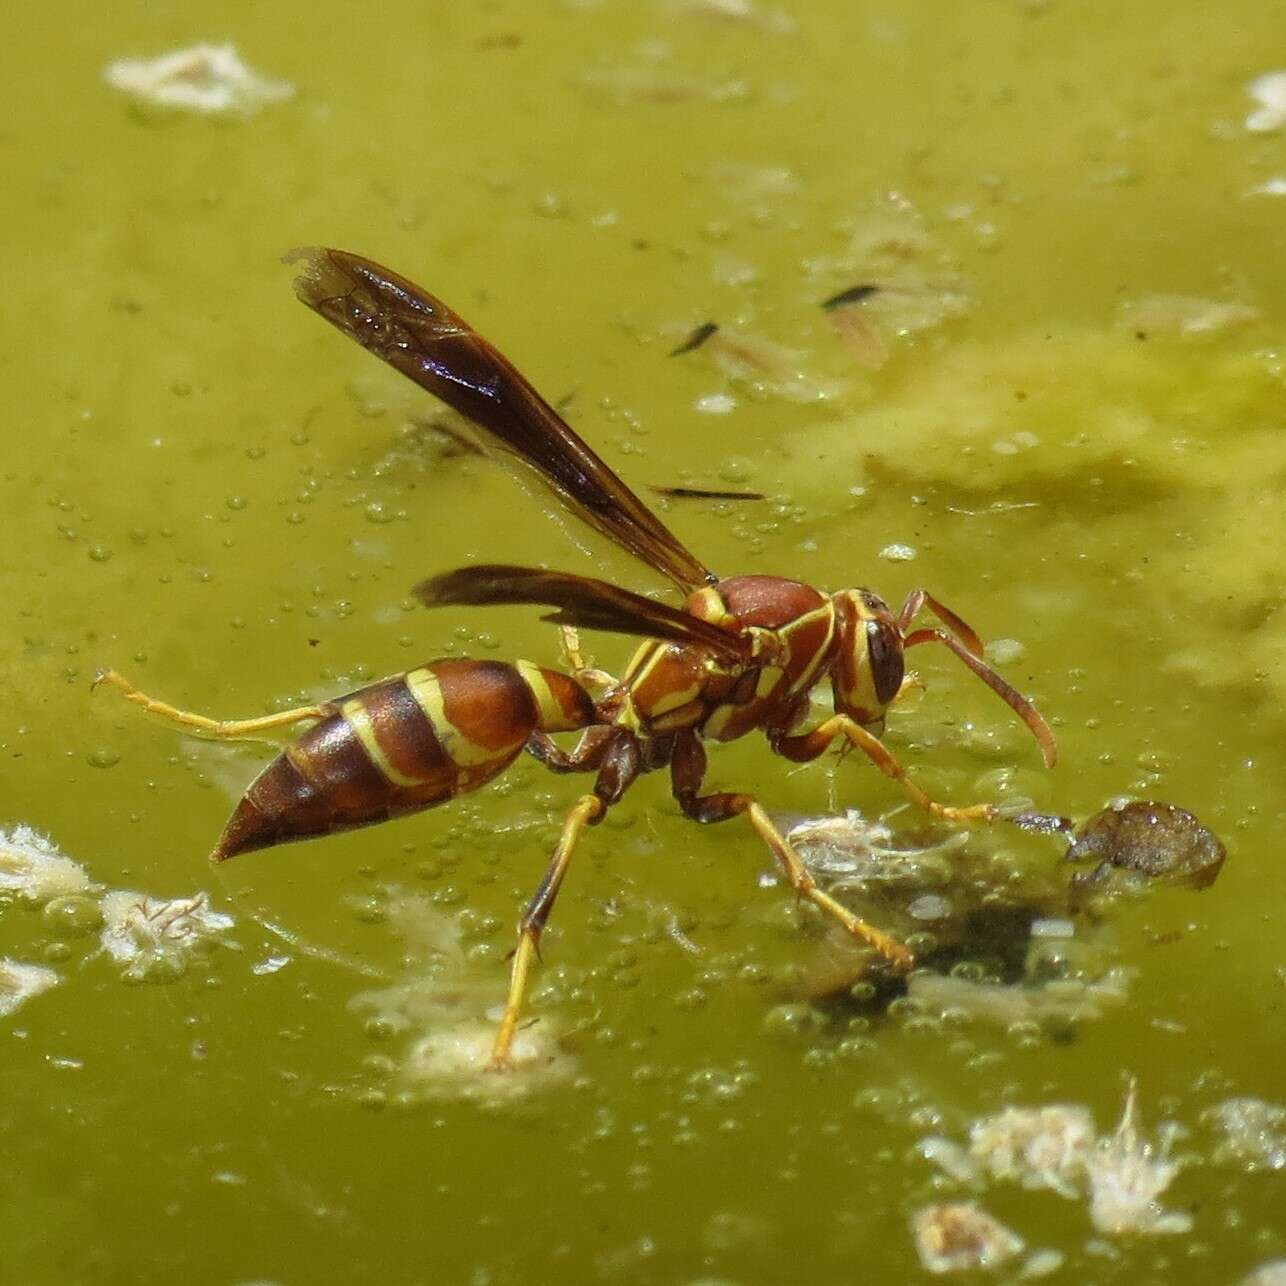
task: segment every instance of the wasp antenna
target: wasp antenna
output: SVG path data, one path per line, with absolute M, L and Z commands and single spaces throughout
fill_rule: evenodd
M 914 632 L 903 640 L 904 649 L 935 641 L 947 647 L 976 675 L 994 691 L 1026 724 L 1040 747 L 1047 768 L 1053 768 L 1057 759 L 1057 748 L 1054 734 L 1035 706 L 988 665 L 951 634 L 938 628 L 925 628 Z
M 926 606 L 948 629 L 957 636 L 974 656 L 981 659 L 984 653 L 984 646 L 981 639 L 968 623 L 922 588 L 916 588 L 909 593 L 896 618 L 899 629 L 905 632 L 911 621 L 921 608 Z

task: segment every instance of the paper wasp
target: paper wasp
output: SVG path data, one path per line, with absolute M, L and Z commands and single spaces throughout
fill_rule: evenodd
M 601 820 L 640 774 L 669 767 L 674 796 L 685 816 L 707 823 L 744 815 L 774 853 L 797 891 L 901 968 L 912 963 L 904 945 L 862 921 L 819 888 L 756 798 L 741 792 L 702 793 L 707 740 L 728 741 L 762 730 L 774 752 L 798 763 L 815 759 L 838 739 L 857 747 L 930 813 L 952 820 L 991 819 L 993 806 L 946 807 L 914 785 L 877 735 L 904 682 L 904 651 L 932 641 L 946 646 L 1026 722 L 1051 767 L 1055 758 L 1054 736 L 1033 706 L 983 662 L 981 640 L 962 620 L 921 589 L 913 591 L 895 614 L 869 589 L 845 589 L 829 594 L 794 580 L 762 574 L 720 578 L 705 568 L 498 351 L 441 302 L 399 275 L 354 254 L 311 248 L 291 256 L 302 268 L 294 286 L 301 300 L 326 320 L 474 423 L 486 443 L 529 467 L 574 514 L 678 587 L 685 601 L 677 608 L 589 577 L 516 566 L 472 565 L 426 580 L 414 592 L 425 605 L 530 604 L 554 609 L 546 618 L 564 627 L 571 674 L 521 662 L 442 659 L 331 700 L 255 719 L 222 722 L 175 709 L 144 695 L 112 671 L 101 674 L 135 702 L 188 728 L 219 737 L 245 736 L 310 720 L 314 724 L 250 783 L 212 855 L 214 861 L 285 842 L 366 825 L 445 802 L 496 777 L 525 749 L 556 772 L 594 773 L 594 786 L 571 807 L 544 878 L 521 918 L 507 1002 L 490 1065 L 506 1067 L 537 945 L 583 829 Z M 584 668 L 576 640 L 579 627 L 644 637 L 619 680 Z M 825 679 L 831 684 L 834 714 L 802 732 L 812 689 Z M 580 730 L 576 748 L 563 751 L 549 734 Z M 934 613 L 943 627 L 910 628 L 922 607 Z

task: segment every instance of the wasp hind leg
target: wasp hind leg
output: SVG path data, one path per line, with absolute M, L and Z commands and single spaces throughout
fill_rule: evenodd
M 106 683 L 120 690 L 124 697 L 149 713 L 187 730 L 216 739 L 232 739 L 257 736 L 265 732 L 304 721 L 324 719 L 332 712 L 330 707 L 321 705 L 299 707 L 256 718 L 237 720 L 219 720 L 178 708 L 143 693 L 112 668 L 96 673 L 92 688 Z
M 867 943 L 899 968 L 910 968 L 914 961 L 910 951 L 894 937 L 868 924 L 820 888 L 797 854 L 754 797 L 743 793 L 698 794 L 706 769 L 706 752 L 694 733 L 676 738 L 671 764 L 674 795 L 685 815 L 701 823 L 710 823 L 744 815 L 778 859 L 797 894 L 839 922 L 849 933 Z

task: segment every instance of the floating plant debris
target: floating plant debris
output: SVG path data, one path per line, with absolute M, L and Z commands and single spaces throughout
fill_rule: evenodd
M 1207 887 L 1217 878 L 1227 854 L 1220 840 L 1191 813 L 1172 804 L 1150 801 L 1136 801 L 1119 806 L 1108 807 L 1081 825 L 1065 856 L 1068 862 L 1099 861 L 1094 870 L 1075 878 L 1078 884 L 1095 884 L 1109 877 L 1113 870 L 1131 871 L 1152 880 L 1162 880 L 1199 889 Z
M 104 69 L 104 79 L 114 88 L 130 96 L 137 103 L 148 108 L 185 112 L 214 117 L 250 116 L 266 105 L 291 98 L 296 90 L 289 82 L 270 80 L 245 64 L 233 44 L 216 45 L 202 43 L 149 59 L 127 58 L 114 61 Z
M 22 824 L 0 832 L 0 896 L 7 894 L 37 905 L 46 903 L 57 897 L 89 893 L 95 886 L 81 866 L 61 852 L 53 842 L 30 827 Z
M 934 1274 L 998 1267 L 1025 1248 L 1023 1240 L 975 1203 L 936 1203 L 917 1212 L 912 1221 L 912 1229 L 917 1252 L 925 1269 Z
M 1184 1233 L 1192 1229 L 1192 1217 L 1185 1212 L 1165 1210 L 1159 1199 L 1181 1169 L 1181 1162 L 1170 1156 L 1175 1131 L 1163 1129 L 1157 1143 L 1143 1136 L 1138 1124 L 1135 1083 L 1131 1081 L 1120 1121 L 1114 1131 L 1098 1135 L 1089 1109 L 1079 1104 L 1053 1104 L 1038 1108 L 1011 1107 L 971 1124 L 967 1153 L 944 1138 L 931 1137 L 922 1141 L 920 1152 L 938 1165 L 955 1182 L 978 1182 L 988 1179 L 1014 1182 L 1027 1189 L 1049 1189 L 1070 1200 L 1086 1199 L 1090 1219 L 1096 1230 L 1107 1235 Z
M 8 958 L 0 958 L 0 1018 L 12 1014 L 28 1000 L 48 990 L 57 984 L 59 979 L 55 971 L 43 966 L 16 961 Z

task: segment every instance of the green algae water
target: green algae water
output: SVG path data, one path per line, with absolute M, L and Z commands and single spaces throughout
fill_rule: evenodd
M 921 1281 L 913 1222 L 936 1202 L 975 1202 L 1023 1242 L 995 1271 L 1069 1282 L 1234 1282 L 1286 1252 L 1286 948 L 1283 537 L 1286 143 L 1248 87 L 1282 58 L 1282 13 L 1265 4 L 641 2 L 267 6 L 230 1 L 198 9 L 51 5 L 3 18 L 6 304 L 2 316 L 0 824 L 8 847 L 68 858 L 40 893 L 0 863 L 0 1279 L 16 1282 L 776 1283 Z M 1193 811 L 1228 843 L 1229 861 L 1210 890 L 1154 887 L 1077 920 L 1115 994 L 1064 1024 L 907 1001 L 874 1009 L 819 985 L 838 948 L 817 916 L 795 905 L 748 826 L 694 827 L 649 776 L 584 840 L 548 932 L 523 1035 L 546 1051 L 540 1072 L 506 1081 L 452 1065 L 442 1032 L 477 1042 L 503 998 L 512 927 L 581 784 L 524 761 L 489 789 L 409 820 L 209 867 L 204 856 L 270 747 L 185 738 L 89 683 L 107 665 L 167 700 L 224 718 L 281 710 L 444 655 L 559 661 L 557 634 L 523 609 L 426 613 L 407 596 L 422 577 L 472 560 L 539 562 L 659 591 L 649 573 L 550 516 L 500 469 L 440 433 L 441 409 L 299 307 L 281 254 L 317 242 L 373 256 L 439 293 L 506 352 L 631 484 L 757 490 L 765 501 L 655 501 L 674 530 L 716 571 L 790 574 L 828 589 L 867 584 L 893 602 L 923 584 L 998 645 L 995 660 L 1055 725 L 1062 759 L 1048 774 L 1021 724 L 946 654 L 913 653 L 926 687 L 891 716 L 887 741 L 928 789 L 948 802 L 1016 798 L 1081 818 L 1119 797 L 1166 799 Z M 1011 1107 L 1077 1106 L 1111 1138 L 1133 1083 L 1140 1146 L 1178 1170 L 1154 1203 L 1178 1219 L 1105 1231 L 1080 1181 L 1054 1192 L 961 1160 L 972 1126 Z M 895 788 L 856 756 L 788 766 L 758 738 L 711 752 L 714 785 L 754 791 L 784 821 L 858 810 L 905 835 L 920 827 Z M 223 40 L 295 96 L 229 120 L 143 111 L 103 82 L 109 62 Z M 1057 845 L 998 829 L 968 839 L 973 862 L 1016 904 L 1065 877 Z M 819 304 L 859 284 L 880 288 L 841 318 Z M 619 670 L 632 645 L 595 635 L 595 661 Z M 711 320 L 721 340 L 671 359 L 686 334 Z

